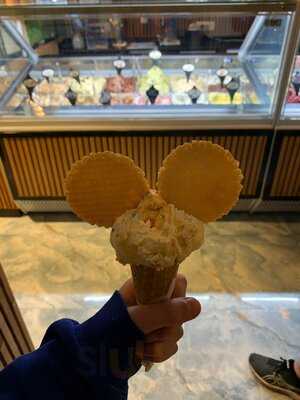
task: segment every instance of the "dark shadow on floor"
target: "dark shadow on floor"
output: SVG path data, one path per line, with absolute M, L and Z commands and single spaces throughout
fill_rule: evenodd
M 300 213 L 295 213 L 291 212 L 281 213 L 276 212 L 266 213 L 260 213 L 250 214 L 246 212 L 234 212 L 222 218 L 222 221 L 246 221 L 271 222 L 283 222 L 294 223 L 300 222 Z M 81 222 L 80 218 L 79 218 L 71 212 L 59 213 L 55 212 L 45 213 L 41 213 L 37 212 L 28 214 L 31 219 L 35 222 Z

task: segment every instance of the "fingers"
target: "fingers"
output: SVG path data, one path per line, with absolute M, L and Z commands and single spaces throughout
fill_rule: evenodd
M 168 342 L 160 343 L 161 342 L 153 343 L 146 343 L 143 348 L 139 348 L 136 353 L 137 357 L 145 361 L 156 362 L 162 362 L 173 356 L 178 350 L 178 347 L 176 343 L 171 341 L 172 342 Z
M 180 340 L 183 336 L 184 332 L 182 326 L 174 326 L 176 327 L 166 328 L 162 328 L 151 333 L 145 337 L 145 343 L 164 342 L 171 341 L 176 342 Z
M 182 325 L 183 323 L 193 319 L 201 312 L 201 304 L 195 298 L 175 298 L 177 299 L 172 299 L 163 303 L 149 305 L 135 306 L 129 307 L 128 310 L 130 316 L 133 321 L 146 335 L 161 328 Z
M 183 297 L 185 297 L 186 296 L 187 280 L 184 275 L 180 274 L 177 274 L 174 291 L 173 290 L 172 298 Z
M 139 343 L 136 349 L 136 354 L 138 358 L 145 361 L 158 362 L 162 362 L 166 360 L 172 356 L 178 351 L 178 347 L 177 342 L 182 338 L 183 334 L 183 328 L 180 326 L 169 328 L 164 328 L 156 331 L 146 336 L 144 342 L 139 342 Z

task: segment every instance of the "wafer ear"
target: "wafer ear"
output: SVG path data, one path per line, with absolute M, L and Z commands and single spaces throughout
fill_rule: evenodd
M 210 222 L 216 220 L 229 212 L 238 200 L 242 187 L 241 183 L 243 176 L 238 163 L 233 157 L 231 153 L 220 146 L 207 141 L 195 141 L 179 146 L 168 155 L 159 171 L 157 184 L 158 190 L 161 195 L 168 203 L 172 203 L 178 208 L 196 217 L 203 222 Z
M 66 197 L 73 211 L 83 220 L 92 224 L 108 227 L 112 226 L 116 218 L 128 210 L 135 208 L 149 190 L 149 184 L 144 175 L 144 172 L 134 164 L 133 160 L 125 156 L 107 151 L 98 153 L 92 153 L 73 164 L 65 180 L 65 189 Z

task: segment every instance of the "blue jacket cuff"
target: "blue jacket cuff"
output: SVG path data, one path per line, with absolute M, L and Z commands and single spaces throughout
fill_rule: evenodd
M 134 344 L 138 340 L 144 340 L 144 334 L 134 323 L 131 319 L 127 310 L 127 307 L 118 291 L 115 291 L 113 295 L 110 299 L 96 314 L 86 321 L 78 326 L 78 332 L 80 340 L 90 344 L 90 345 L 99 343 L 103 339 L 113 345 L 118 345 L 125 346 Z

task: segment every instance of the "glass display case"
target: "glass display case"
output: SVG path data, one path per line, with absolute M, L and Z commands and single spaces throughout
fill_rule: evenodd
M 291 119 L 291 113 L 298 114 L 298 103 L 288 103 L 282 113 L 287 98 L 296 100 L 299 74 L 297 60 L 296 70 L 292 73 L 300 28 L 300 0 L 177 0 L 171 1 L 73 0 L 0 0 L 0 147 L 1 161 L 16 207 L 24 212 L 39 211 L 70 211 L 64 195 L 64 180 L 72 164 L 84 156 L 93 152 L 110 150 L 131 157 L 144 172 L 151 185 L 155 189 L 157 175 L 164 158 L 177 146 L 195 140 L 209 140 L 229 150 L 239 162 L 244 176 L 241 198 L 235 209 L 241 211 L 254 210 L 272 185 L 272 200 L 282 194 L 281 186 L 290 181 L 289 195 L 298 198 L 298 174 L 291 174 L 289 180 L 279 161 L 285 158 L 276 138 L 276 129 L 281 117 Z M 290 157 L 294 166 L 299 166 L 298 153 L 292 152 Z M 291 87 L 287 96 L 287 88 L 292 74 Z M 292 149 L 295 143 L 294 139 L 287 145 Z M 299 137 L 295 149 L 299 148 Z
M 155 3 L 155 7 L 145 7 L 142 14 L 135 8 L 122 8 L 110 3 L 104 14 L 94 3 L 95 13 L 77 3 L 53 2 L 15 6 L 15 13 L 11 11 L 14 7 L 1 6 L 0 29 L 0 119 L 3 123 L 15 121 L 20 125 L 29 126 L 32 120 L 49 126 L 56 121 L 64 122 L 65 128 L 76 119 L 83 121 L 124 120 L 170 121 L 171 125 L 180 120 L 209 121 L 213 124 L 231 121 L 239 122 L 262 121 L 272 126 L 281 77 L 284 72 L 285 60 L 284 55 L 293 18 L 293 3 L 289 2 L 283 7 L 281 2 L 274 2 L 272 12 L 268 11 L 268 3 L 263 2 L 255 9 L 249 1 L 243 3 L 244 11 L 227 8 L 235 2 L 225 2 L 221 11 L 212 12 L 202 11 L 200 2 L 197 12 L 189 12 L 189 3 L 179 3 L 182 11 L 166 12 L 168 3 Z

